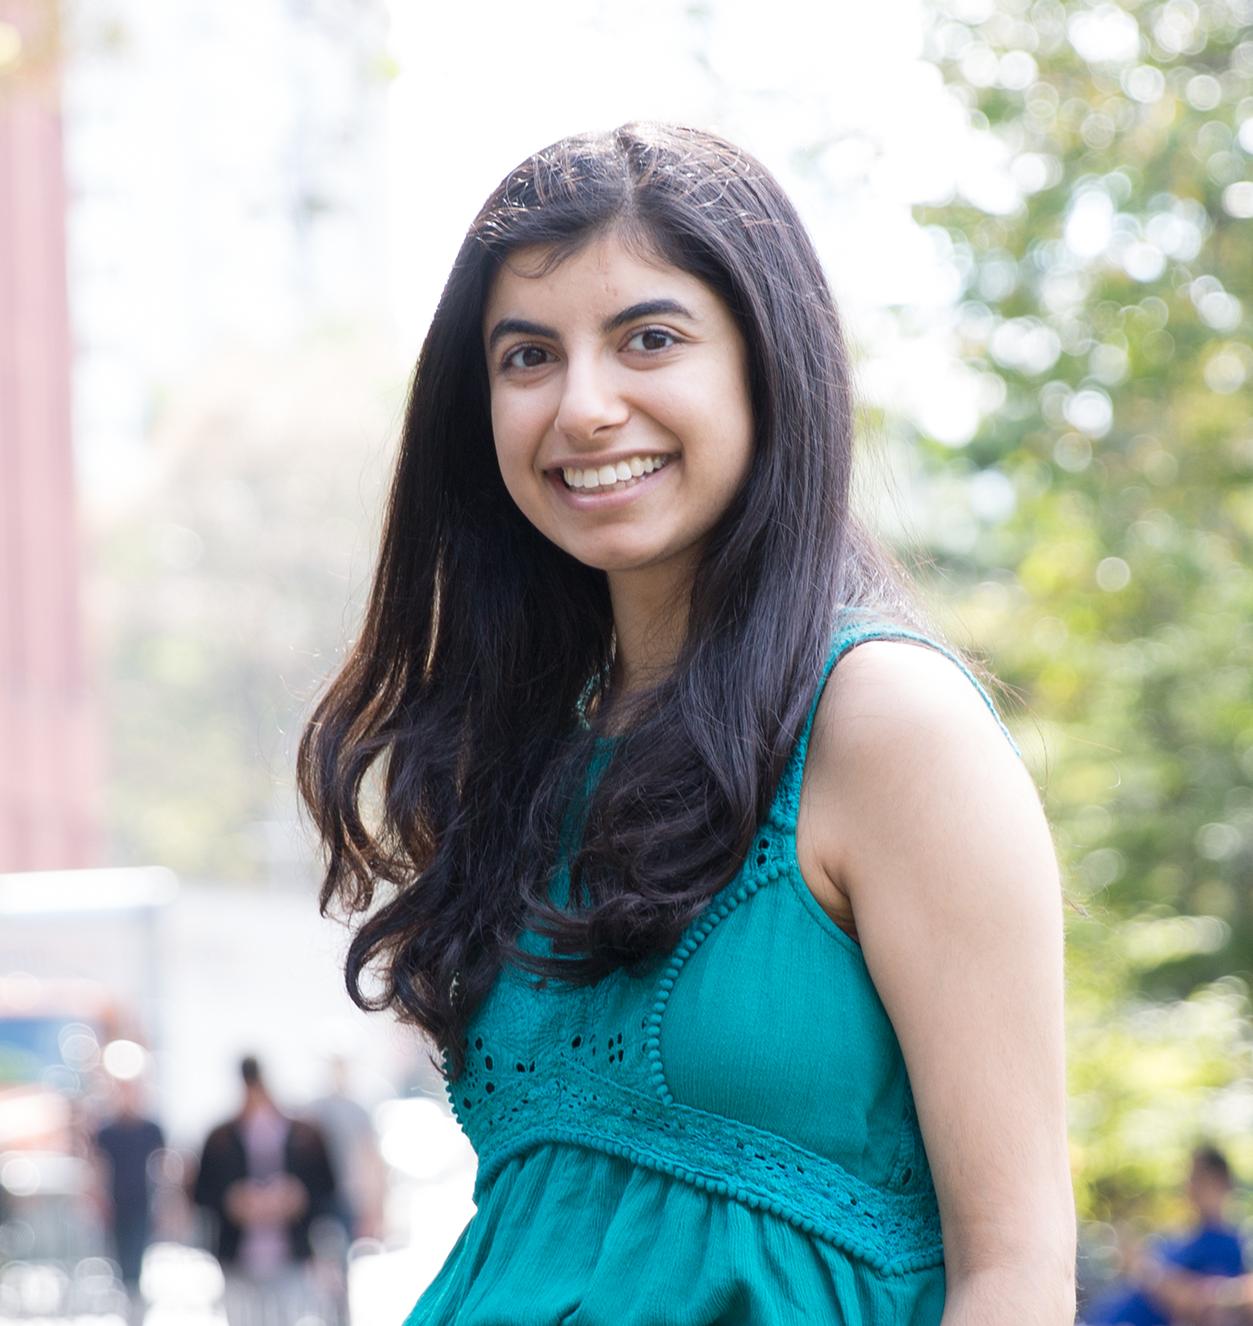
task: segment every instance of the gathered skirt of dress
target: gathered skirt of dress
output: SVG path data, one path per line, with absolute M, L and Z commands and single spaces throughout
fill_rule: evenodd
M 545 1142 L 508 1161 L 480 1197 L 478 1207 L 436 1277 L 407 1318 L 404 1326 L 795 1326 L 822 1321 L 827 1326 L 938 1326 L 944 1309 L 944 1266 L 884 1275 L 823 1240 L 810 1237 L 783 1218 L 623 1158 L 566 1142 Z

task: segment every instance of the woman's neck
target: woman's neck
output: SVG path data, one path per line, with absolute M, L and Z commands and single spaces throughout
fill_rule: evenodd
M 671 671 L 683 645 L 686 627 L 690 578 L 658 575 L 659 568 L 649 568 L 649 572 L 609 573 L 608 579 L 615 634 L 615 659 L 611 681 L 611 697 L 617 699 L 657 684 Z

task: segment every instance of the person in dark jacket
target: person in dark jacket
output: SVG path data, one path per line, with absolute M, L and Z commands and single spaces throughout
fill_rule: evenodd
M 231 1326 L 258 1320 L 288 1322 L 321 1307 L 319 1290 L 309 1273 L 311 1254 L 310 1229 L 315 1219 L 334 1210 L 336 1183 L 325 1143 L 315 1124 L 285 1116 L 276 1106 L 267 1089 L 256 1057 L 249 1055 L 240 1064 L 245 1096 L 240 1113 L 212 1129 L 204 1144 L 192 1192 L 194 1202 L 210 1211 L 216 1222 L 215 1251 L 226 1278 L 226 1312 Z

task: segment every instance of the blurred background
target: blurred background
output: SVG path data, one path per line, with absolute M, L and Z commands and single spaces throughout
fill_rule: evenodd
M 0 1320 L 221 1322 L 222 1283 L 202 1205 L 190 1201 L 207 1132 L 241 1107 L 240 1058 L 257 1055 L 270 1101 L 285 1114 L 319 1121 L 332 1162 L 373 1177 L 310 1236 L 325 1295 L 301 1320 L 400 1321 L 469 1218 L 473 1163 L 417 1035 L 356 1011 L 342 990 L 343 928 L 317 917 L 318 854 L 297 812 L 291 768 L 303 721 L 357 626 L 409 373 L 456 246 L 483 198 L 516 160 L 565 133 L 646 117 L 693 122 L 738 140 L 782 178 L 816 237 L 853 342 L 861 407 L 859 505 L 921 578 L 941 625 L 1006 683 L 999 701 L 1043 793 L 1070 894 L 1068 980 L 1073 1167 L 1081 1223 L 1080 1294 L 1089 1299 L 1133 1263 L 1147 1236 L 1194 1220 L 1183 1182 L 1196 1145 L 1220 1147 L 1236 1179 L 1227 1217 L 1246 1226 L 1253 1165 L 1253 669 L 1253 0 L 879 0 L 873 5 L 703 0 L 632 7 L 587 0 L 433 6 L 394 0 L 0 0 Z M 147 1246 L 138 1287 L 117 1240 L 129 1202 L 132 1238 Z

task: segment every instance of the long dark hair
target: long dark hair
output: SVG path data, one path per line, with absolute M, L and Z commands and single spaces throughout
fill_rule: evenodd
M 423 1029 L 446 1054 L 450 1080 L 463 1072 L 465 1027 L 505 961 L 544 977 L 583 985 L 672 949 L 686 925 L 741 866 L 800 732 L 841 606 L 860 606 L 917 630 L 925 618 L 900 563 L 871 537 L 849 508 L 854 413 L 848 359 L 836 309 L 812 243 L 786 194 L 756 159 L 716 135 L 678 126 L 629 124 L 607 134 L 564 138 L 514 168 L 486 201 L 460 248 L 416 364 L 365 622 L 349 656 L 317 705 L 299 743 L 298 785 L 327 851 L 320 907 L 362 916 L 346 956 L 346 986 L 359 1007 L 391 1010 Z M 628 722 L 590 798 L 582 841 L 571 859 L 569 910 L 554 907 L 547 897 L 565 814 L 601 733 L 615 640 L 606 577 L 548 542 L 519 512 L 504 487 L 495 458 L 480 320 L 491 281 L 506 255 L 524 246 L 545 246 L 553 263 L 608 229 L 704 281 L 728 306 L 747 343 L 755 449 L 743 487 L 708 539 L 691 587 L 686 643 L 667 678 L 631 699 Z M 552 940 L 553 957 L 530 954 L 515 943 L 523 925 Z

